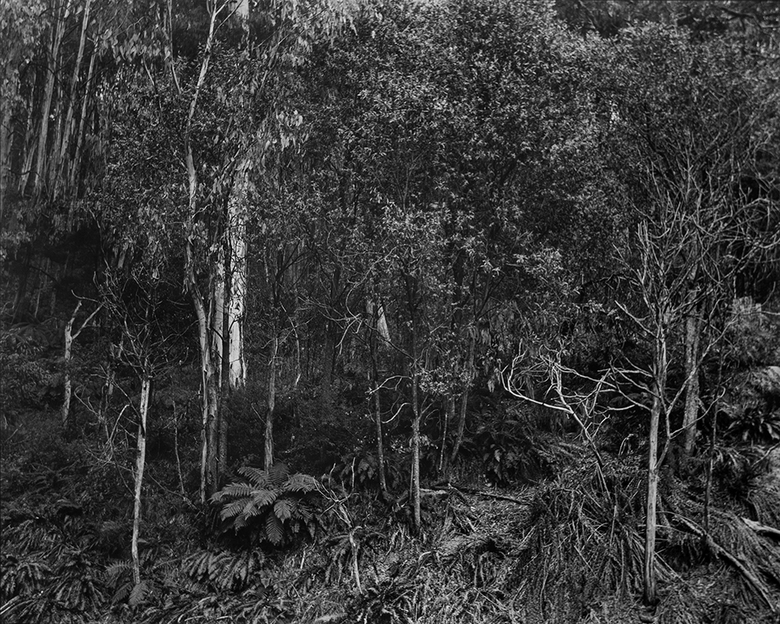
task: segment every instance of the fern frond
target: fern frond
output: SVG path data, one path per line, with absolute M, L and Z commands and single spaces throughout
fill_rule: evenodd
M 281 462 L 275 464 L 269 469 L 268 474 L 272 484 L 278 487 L 283 485 L 287 480 L 289 476 L 289 468 L 285 463 Z
M 128 603 L 131 607 L 135 607 L 139 605 L 144 597 L 148 589 L 148 585 L 146 581 L 142 581 L 135 585 L 129 595 Z
M 283 522 L 288 520 L 292 517 L 296 507 L 298 506 L 296 501 L 293 499 L 283 498 L 276 501 L 274 505 L 274 514 Z
M 316 479 L 309 475 L 298 473 L 291 475 L 284 485 L 284 491 L 291 492 L 301 492 L 305 493 L 313 491 L 317 488 L 317 483 Z
M 134 586 L 133 581 L 128 581 L 120 586 L 114 594 L 111 600 L 112 604 L 116 604 L 126 599 L 130 594 Z
M 265 489 L 267 490 L 255 490 L 252 494 L 252 500 L 259 509 L 270 505 L 274 503 L 278 496 L 278 492 Z
M 240 515 L 242 517 L 248 520 L 258 515 L 261 509 L 253 499 L 249 499 L 246 503 Z
M 271 483 L 268 472 L 258 468 L 247 466 L 245 466 L 238 469 L 239 474 L 248 478 L 249 481 L 258 488 L 267 488 Z
M 225 520 L 234 517 L 243 511 L 247 503 L 247 498 L 240 498 L 224 506 L 220 512 L 220 519 Z
M 218 502 L 225 498 L 233 499 L 242 498 L 246 498 L 252 496 L 257 489 L 246 483 L 235 483 L 235 482 L 226 486 L 219 492 L 214 495 L 221 494 L 221 496 Z
M 225 568 L 232 562 L 232 555 L 227 552 L 221 552 L 219 553 L 212 553 L 208 563 L 208 576 L 209 580 L 219 582 L 220 577 L 224 575 Z
M 308 522 L 315 516 L 314 512 L 310 506 L 304 503 L 300 503 L 296 505 L 293 511 L 293 515 L 294 519 L 300 519 L 304 521 L 304 522 Z
M 205 551 L 201 557 L 198 563 L 197 571 L 195 575 L 197 579 L 202 579 L 206 574 L 207 576 L 209 567 L 213 552 Z
M 236 533 L 247 526 L 249 518 L 243 514 L 236 517 L 233 523 L 233 528 Z
M 133 567 L 132 562 L 126 561 L 120 561 L 111 564 L 106 569 L 104 573 L 106 580 L 109 584 L 113 584 L 124 572 L 132 572 Z
M 269 541 L 274 545 L 280 545 L 283 541 L 283 537 L 284 535 L 282 522 L 274 514 L 270 513 L 266 517 L 265 523 L 266 535 Z

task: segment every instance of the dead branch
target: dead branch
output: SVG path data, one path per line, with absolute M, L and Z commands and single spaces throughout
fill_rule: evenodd
M 766 535 L 780 540 L 780 530 L 769 526 L 763 525 L 755 521 L 751 520 L 747 518 L 742 518 L 743 522 L 753 531 L 760 535 Z
M 748 569 L 746 565 L 737 557 L 716 542 L 712 536 L 707 532 L 699 527 L 693 522 L 682 516 L 678 515 L 675 517 L 685 528 L 695 535 L 705 540 L 706 544 L 713 554 L 723 559 L 733 566 L 749 583 L 766 603 L 773 614 L 777 611 L 776 607 L 769 594 L 768 590 L 762 581 Z

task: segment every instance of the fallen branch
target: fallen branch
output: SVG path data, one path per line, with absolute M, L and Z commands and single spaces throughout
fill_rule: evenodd
M 720 557 L 732 565 L 753 587 L 760 596 L 766 603 L 772 613 L 776 613 L 776 607 L 770 596 L 766 587 L 757 576 L 747 568 L 745 564 L 734 555 L 718 544 L 711 535 L 686 518 L 678 515 L 677 518 L 680 523 L 693 534 L 704 539 L 708 547 L 714 555 Z
M 456 486 L 453 485 L 449 487 L 454 490 L 474 495 L 482 496 L 488 498 L 511 502 L 519 505 L 528 506 L 528 501 L 509 496 L 498 494 L 496 494 L 482 490 L 471 488 Z
M 768 536 L 780 539 L 780 530 L 769 526 L 763 525 L 755 521 L 751 520 L 747 518 L 742 518 L 743 522 L 752 530 L 757 533 L 761 535 L 768 535 Z

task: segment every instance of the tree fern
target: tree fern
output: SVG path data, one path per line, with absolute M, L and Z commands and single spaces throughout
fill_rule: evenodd
M 303 529 L 312 536 L 316 527 L 315 518 L 311 508 L 305 502 L 317 489 L 317 482 L 313 477 L 303 474 L 290 474 L 288 467 L 281 463 L 273 466 L 267 471 L 252 467 L 242 467 L 237 472 L 247 481 L 231 483 L 211 497 L 212 504 L 220 505 L 220 518 L 223 522 L 222 531 L 232 530 L 235 535 L 247 534 L 252 542 L 265 541 L 274 546 L 282 546 Z

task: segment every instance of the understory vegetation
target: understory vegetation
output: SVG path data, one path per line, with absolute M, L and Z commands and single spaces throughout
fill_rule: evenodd
M 14 623 L 519 623 L 776 624 L 780 613 L 780 15 L 769 4 L 751 0 L 430 0 L 30 0 L 0 0 L 0 262 L 0 621 Z

